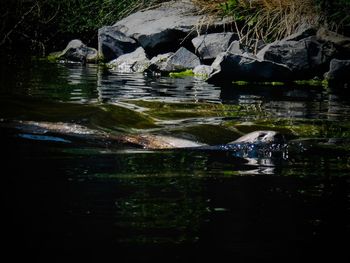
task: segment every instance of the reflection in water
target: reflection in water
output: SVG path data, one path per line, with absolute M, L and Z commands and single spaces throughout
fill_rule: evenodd
M 341 94 L 341 90 L 325 90 L 321 87 L 281 86 L 256 85 L 250 86 L 235 86 L 220 88 L 207 83 L 203 80 L 192 78 L 184 78 L 150 77 L 139 74 L 125 74 L 109 73 L 96 65 L 89 64 L 84 67 L 77 63 L 65 64 L 43 64 L 37 63 L 29 72 L 24 71 L 19 75 L 16 83 L 11 83 L 13 87 L 9 90 L 6 84 L 0 88 L 4 91 L 25 94 L 36 97 L 67 101 L 87 103 L 102 102 L 117 102 L 121 100 L 133 99 L 159 100 L 168 102 L 189 101 L 213 102 L 217 103 L 247 105 L 254 106 L 277 117 L 295 118 L 312 118 L 337 120 L 345 118 L 349 120 L 350 112 L 350 103 L 346 94 Z
M 331 113 L 341 108 L 341 118 L 349 119 L 350 113 L 350 101 L 346 99 L 342 100 L 333 98 L 338 98 L 338 90 L 325 90 L 320 87 L 302 87 L 298 86 L 294 87 L 276 87 L 262 86 L 258 87 L 254 86 L 250 87 L 241 87 L 240 86 L 222 89 L 220 98 L 223 103 L 246 105 L 255 105 L 277 117 L 294 118 L 315 118 L 319 119 L 332 118 L 338 118 L 335 114 Z
M 155 99 L 169 102 L 180 101 L 214 101 L 218 102 L 220 91 L 220 89 L 201 80 L 190 77 L 191 78 L 167 78 L 163 77 L 155 78 L 148 77 L 141 74 L 123 74 L 111 73 L 107 74 L 103 72 L 99 71 L 97 77 L 97 84 L 99 95 L 99 99 L 102 101 L 115 101 L 129 99 Z

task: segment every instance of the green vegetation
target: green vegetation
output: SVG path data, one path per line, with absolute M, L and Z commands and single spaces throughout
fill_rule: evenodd
M 310 79 L 312 80 L 298 80 L 293 82 L 299 85 L 315 86 L 319 86 L 328 87 L 329 85 L 328 81 L 326 80 Z
M 186 71 L 178 72 L 171 72 L 169 75 L 170 77 L 175 78 L 181 78 L 190 76 L 194 76 L 194 74 L 192 70 L 184 70 Z
M 22 51 L 32 51 L 33 54 L 46 55 L 55 50 L 62 50 L 71 39 L 78 38 L 90 46 L 96 46 L 98 28 L 106 25 L 110 25 L 133 12 L 159 2 L 158 0 L 49 0 L 12 0 L 10 1 L 2 1 L 0 7 L 2 25 L 0 28 L 0 47 L 6 47 L 7 51 L 13 49 L 17 52 Z
M 262 82 L 257 82 L 241 81 L 233 81 L 233 84 L 239 86 L 257 85 L 268 86 L 283 86 L 287 84 L 283 82 L 274 81 Z
M 30 50 L 36 54 L 46 55 L 55 50 L 62 50 L 71 38 L 78 38 L 90 46 L 96 46 L 98 28 L 106 25 L 110 25 L 133 12 L 166 0 L 36 0 L 14 0 L 12 1 L 3 1 L 0 7 L 2 23 L 0 30 L 0 46 L 18 51 L 15 47 L 20 46 L 22 50 Z M 285 37 L 293 32 L 304 23 L 312 25 L 324 25 L 333 30 L 349 35 L 350 27 L 350 0 L 257 0 L 253 1 L 245 0 L 193 0 L 201 9 L 203 13 L 207 13 L 219 16 L 229 16 L 233 18 L 234 24 L 233 30 L 238 33 L 241 43 L 252 48 L 256 47 L 258 40 L 268 42 Z

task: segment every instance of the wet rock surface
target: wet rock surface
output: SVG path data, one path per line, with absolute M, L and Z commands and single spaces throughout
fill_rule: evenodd
M 329 80 L 336 81 L 346 81 L 350 80 L 350 60 L 345 60 L 333 59 L 330 63 L 330 67 L 329 71 L 325 74 L 325 78 Z
M 138 73 L 143 72 L 149 67 L 150 63 L 150 62 L 143 48 L 139 46 L 134 52 L 126 54 L 120 56 L 116 59 L 108 63 L 108 67 L 110 67 L 112 71 L 123 73 L 134 73 L 132 72 Z
M 116 30 L 111 26 L 106 26 L 98 29 L 98 52 L 100 58 L 106 61 L 110 61 L 124 54 L 130 53 L 136 50 L 139 45 L 135 40 Z
M 276 63 L 283 64 L 290 68 L 297 79 L 308 79 L 321 74 L 326 70 L 331 58 L 335 56 L 336 50 L 330 43 L 320 43 L 315 36 L 311 36 L 297 41 L 293 40 L 288 40 L 277 41 L 266 46 L 256 56 L 261 60 L 271 61 Z
M 93 48 L 89 47 L 82 42 L 81 40 L 76 39 L 71 41 L 70 41 L 65 49 L 60 53 L 56 56 L 60 59 L 64 59 L 72 61 L 81 62 L 96 62 L 98 57 L 97 56 L 97 50 Z
M 214 72 L 209 77 L 208 81 L 218 83 L 216 82 L 231 80 L 235 79 L 246 80 L 268 81 L 279 80 L 287 80 L 291 78 L 292 73 L 289 68 L 284 65 L 280 64 L 270 61 L 259 60 L 255 58 L 244 55 L 237 55 L 229 53 L 221 53 L 216 59 L 211 66 L 214 68 Z
M 230 45 L 232 41 L 237 39 L 236 35 L 232 33 L 215 33 L 211 34 L 207 34 L 199 36 L 191 40 L 200 59 L 205 60 L 215 59 L 219 54 L 226 51 Z

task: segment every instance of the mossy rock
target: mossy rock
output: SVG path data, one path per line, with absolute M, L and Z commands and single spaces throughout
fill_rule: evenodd
M 151 118 L 142 114 L 120 106 L 109 104 L 88 104 L 64 103 L 40 100 L 40 99 L 29 98 L 15 99 L 4 99 L 0 99 L 0 118 L 11 119 L 59 122 L 67 122 L 82 123 L 82 119 L 87 126 L 98 126 L 99 128 L 116 130 L 121 129 L 146 129 L 158 127 Z
M 209 117 L 234 117 L 245 116 L 253 113 L 251 111 L 241 106 L 235 105 L 214 104 L 204 103 L 171 103 L 155 101 L 141 101 L 125 101 L 128 103 L 136 105 L 140 107 L 146 108 L 145 112 L 152 117 L 162 120 L 171 120 L 192 118 Z

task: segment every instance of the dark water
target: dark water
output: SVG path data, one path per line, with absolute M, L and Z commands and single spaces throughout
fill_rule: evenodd
M 22 257 L 37 262 L 89 261 L 94 262 L 194 262 L 206 260 L 217 262 L 299 262 L 306 260 L 313 262 L 323 259 L 339 262 L 348 262 L 350 191 L 350 151 L 343 145 L 307 154 L 246 160 L 233 157 L 231 153 L 180 150 L 176 151 L 151 151 L 128 148 L 122 150 L 114 147 L 54 140 L 49 136 L 44 140 L 7 125 L 1 125 L 2 163 L 1 183 L 4 253 L 9 254 L 12 263 Z M 141 75 L 110 74 L 95 66 L 83 67 L 77 64 L 51 64 L 35 62 L 21 67 L 3 67 L 1 75 L 1 124 L 22 120 L 78 123 L 109 132 L 135 132 L 155 132 L 210 142 L 225 143 L 235 131 L 243 132 L 269 127 L 288 129 L 308 137 L 350 139 L 350 98 L 344 89 L 292 85 L 286 86 L 259 85 L 216 87 L 192 78 L 178 79 L 145 77 Z M 229 114 L 163 119 L 154 127 L 140 127 L 127 118 L 116 118 L 120 123 L 110 123 L 116 120 L 102 113 L 105 106 L 117 104 L 139 111 L 135 104 L 129 104 L 129 100 L 144 100 L 170 103 L 174 102 L 201 103 L 223 107 L 239 106 L 247 110 L 244 115 Z

